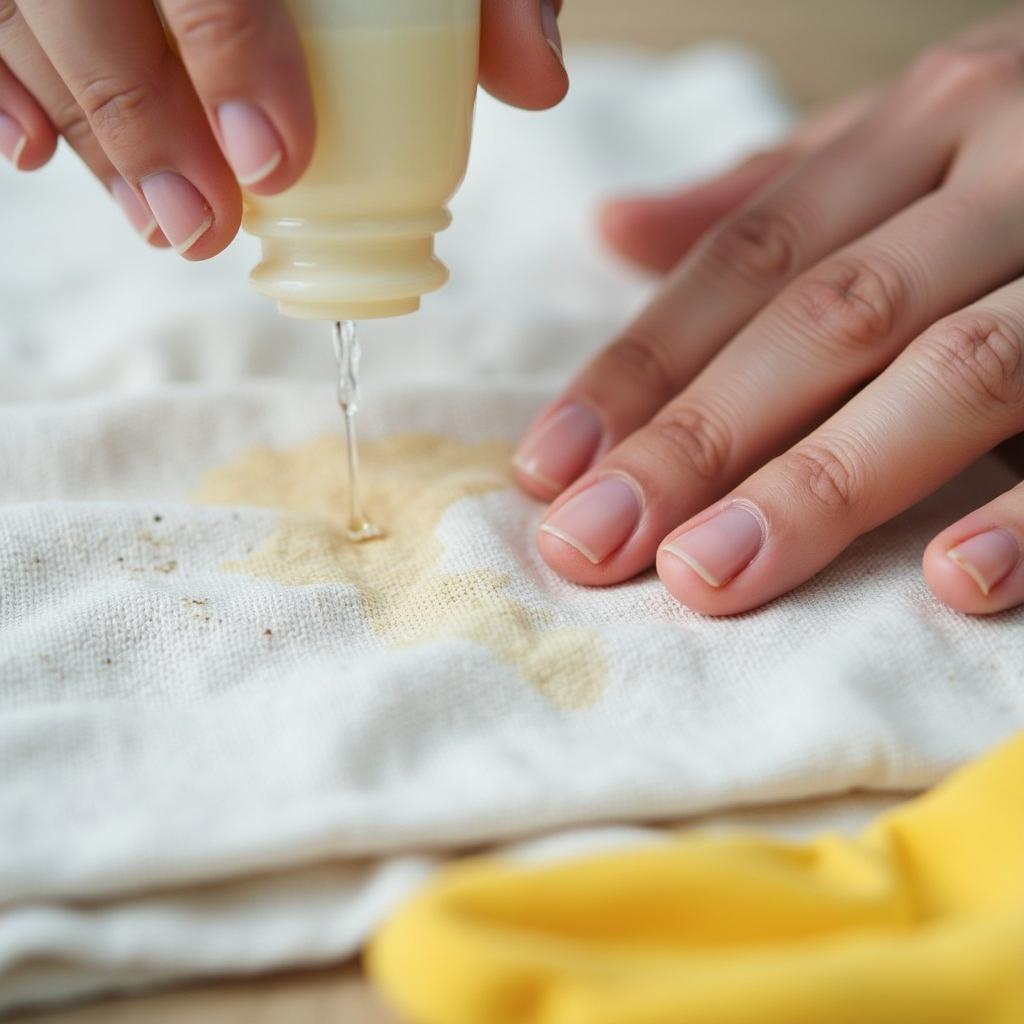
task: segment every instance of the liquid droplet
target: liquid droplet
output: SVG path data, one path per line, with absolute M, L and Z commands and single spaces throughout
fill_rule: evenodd
M 382 537 L 384 532 L 373 524 L 366 514 L 362 503 L 358 447 L 357 418 L 360 394 L 359 383 L 359 365 L 361 354 L 356 325 L 352 320 L 334 323 L 333 342 L 338 368 L 337 400 L 345 421 L 348 493 L 349 503 L 346 533 L 349 540 L 360 543 Z

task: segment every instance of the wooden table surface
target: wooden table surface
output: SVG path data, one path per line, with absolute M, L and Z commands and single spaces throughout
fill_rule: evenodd
M 567 44 L 582 40 L 609 40 L 666 49 L 683 46 L 709 38 L 734 38 L 757 47 L 768 56 L 793 99 L 809 106 L 868 81 L 894 74 L 913 53 L 982 14 L 1006 5 L 1000 0 L 665 0 L 565 0 L 563 22 Z M 351 965 L 247 980 L 233 980 L 137 998 L 110 1000 L 73 1009 L 18 1018 L 16 1024 L 309 1024 L 400 1024 L 364 982 L 358 967 Z
M 24 1015 L 13 1020 L 9 1024 L 403 1024 L 387 1010 L 364 980 L 357 965 L 345 965 L 314 971 L 291 972 L 257 979 L 228 980 L 153 994 L 142 997 L 105 1000 L 74 1008 L 41 1014 Z

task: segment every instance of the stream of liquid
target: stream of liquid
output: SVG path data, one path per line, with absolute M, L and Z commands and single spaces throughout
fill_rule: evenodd
M 357 420 L 360 393 L 359 384 L 359 364 L 361 353 L 356 325 L 352 320 L 334 323 L 333 332 L 333 342 L 338 368 L 337 400 L 344 417 L 347 455 L 348 507 L 347 537 L 353 542 L 360 543 L 384 536 L 383 532 L 368 517 L 363 506 L 360 487 Z

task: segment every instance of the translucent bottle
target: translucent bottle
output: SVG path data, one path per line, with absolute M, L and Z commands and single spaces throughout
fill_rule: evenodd
M 434 255 L 434 235 L 451 223 L 446 205 L 462 180 L 468 159 L 478 66 L 480 0 L 287 0 L 303 41 L 312 82 L 317 116 L 317 143 L 311 166 L 296 185 L 274 197 L 246 196 L 245 229 L 262 240 L 262 258 L 250 278 L 258 291 L 275 299 L 281 312 L 289 316 L 339 321 L 395 316 L 418 310 L 421 296 L 443 286 L 449 271 Z

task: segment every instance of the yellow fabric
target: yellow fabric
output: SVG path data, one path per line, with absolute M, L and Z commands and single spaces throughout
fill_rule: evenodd
M 1024 1024 L 1024 740 L 1024 735 L 919 799 L 886 814 L 856 841 L 827 835 L 805 846 L 744 837 L 683 837 L 647 847 L 544 866 L 481 859 L 462 863 L 441 875 L 384 927 L 371 946 L 368 962 L 373 977 L 396 1008 L 416 1024 Z

